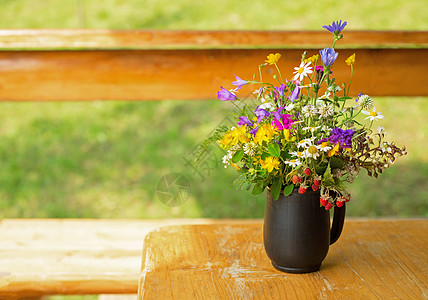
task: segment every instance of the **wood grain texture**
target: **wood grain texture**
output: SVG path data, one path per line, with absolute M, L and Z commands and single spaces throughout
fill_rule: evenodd
M 262 241 L 262 224 L 258 223 L 246 225 L 199 225 L 166 227 L 152 232 L 147 235 L 145 242 L 139 288 L 139 299 L 426 299 L 428 295 L 428 235 L 428 220 L 399 220 L 357 221 L 345 221 L 344 231 L 338 242 L 332 246 L 319 272 L 307 274 L 292 274 L 282 273 L 274 269 L 264 252 Z
M 171 47 L 178 48 L 215 48 L 219 49 L 235 47 L 244 48 L 303 48 L 324 48 L 332 43 L 331 34 L 324 30 L 316 31 L 199 31 L 181 30 L 177 31 L 167 30 L 115 30 L 93 29 L 10 29 L 8 30 L 0 30 L 0 48 L 7 49 L 18 49 L 22 48 L 29 49 L 159 49 Z M 337 48 L 398 48 L 428 47 L 428 31 L 350 31 L 344 30 L 344 38 L 337 44 Z
M 278 49 L 224 49 L 222 50 L 154 50 L 32 51 L 0 51 L 0 101 L 55 101 L 92 100 L 192 100 L 215 99 L 220 85 L 230 89 L 234 73 L 242 78 L 252 79 L 254 74 L 258 74 L 257 66 L 264 61 L 267 54 L 278 52 L 283 55 L 279 63 L 284 78 L 291 79 L 294 68 L 299 62 L 303 49 L 282 50 Z M 355 52 L 357 57 L 355 67 L 354 77 L 351 88 L 351 95 L 355 96 L 361 91 L 372 96 L 417 96 L 428 95 L 428 86 L 425 82 L 426 67 L 428 63 L 428 49 L 342 49 L 332 71 L 338 83 L 349 82 L 350 68 L 344 62 L 347 57 Z M 263 69 L 265 82 L 277 72 L 270 66 Z M 242 90 L 239 94 L 241 98 L 247 98 L 256 87 L 252 86 Z M 309 51 L 309 55 L 317 53 Z
M 55 294 L 136 294 L 138 287 L 138 276 L 141 263 L 141 252 L 145 234 L 157 227 L 178 224 L 207 224 L 218 223 L 222 224 L 252 222 L 243 220 L 177 219 L 155 220 L 100 220 L 22 219 L 8 219 L 0 221 L 0 299 L 27 298 Z

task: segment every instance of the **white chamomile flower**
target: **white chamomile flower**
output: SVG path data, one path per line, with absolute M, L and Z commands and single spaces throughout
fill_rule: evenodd
M 322 152 L 327 152 L 331 150 L 332 148 L 329 144 L 329 142 L 322 142 L 319 146 L 319 150 L 324 151 Z
M 364 114 L 369 116 L 364 119 L 369 119 L 371 121 L 376 121 L 380 119 L 384 119 L 384 116 L 380 113 L 382 112 L 377 112 L 375 107 L 373 107 L 373 110 L 371 112 L 367 111 L 362 111 L 363 115 Z
M 318 101 L 322 101 L 324 99 L 328 99 L 330 97 L 331 93 L 332 92 L 327 91 L 323 94 L 325 95 L 320 96 L 317 100 Z
M 313 134 L 318 128 L 319 130 L 320 126 L 313 127 L 309 126 L 310 127 L 305 127 L 302 129 L 306 131 L 308 130 L 312 132 Z
M 302 164 L 298 159 L 289 159 L 291 160 L 287 160 L 283 162 L 287 165 L 289 165 L 294 168 L 294 167 L 298 166 Z
M 311 138 L 304 139 L 298 142 L 297 143 L 297 147 L 300 148 L 306 148 L 312 145 L 312 142 L 314 138 L 313 137 Z
M 306 154 L 305 151 L 294 151 L 290 153 L 291 155 L 296 157 L 302 159 L 306 158 Z
M 293 68 L 296 70 L 292 73 L 295 74 L 295 75 L 292 80 L 296 81 L 297 80 L 302 81 L 304 77 L 308 76 L 309 73 L 310 75 L 313 71 L 313 68 L 309 66 L 312 64 L 310 63 L 301 62 L 300 66 Z
M 307 158 L 308 157 L 312 157 L 310 158 L 316 159 L 320 156 L 320 152 L 318 148 L 319 147 L 315 145 L 311 145 L 305 150 Z

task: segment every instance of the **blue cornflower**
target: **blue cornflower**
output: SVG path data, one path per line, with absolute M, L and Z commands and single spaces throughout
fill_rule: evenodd
M 345 27 L 347 24 L 346 20 L 342 25 L 342 20 L 338 21 L 332 21 L 334 22 L 330 25 L 328 25 L 322 26 L 322 27 L 332 33 L 333 35 L 338 36 Z
M 327 67 L 331 67 L 337 58 L 338 54 L 339 53 L 335 52 L 333 48 L 326 48 L 322 50 L 320 50 L 320 53 L 323 64 Z

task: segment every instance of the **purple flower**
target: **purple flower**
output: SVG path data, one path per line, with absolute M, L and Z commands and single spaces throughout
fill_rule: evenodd
M 342 20 L 338 21 L 332 21 L 334 22 L 330 25 L 326 25 L 321 27 L 331 32 L 334 35 L 339 35 L 343 29 L 344 29 L 347 24 L 346 20 L 342 25 Z
M 257 132 L 259 128 L 259 126 L 256 127 L 252 130 L 249 132 L 254 135 L 257 133 Z
M 281 84 L 280 87 L 275 87 L 275 89 L 282 98 L 284 95 L 285 87 L 287 87 L 283 84 Z
M 335 61 L 337 59 L 338 53 L 335 52 L 333 48 L 324 48 L 326 49 L 320 50 L 320 52 L 321 58 L 324 65 L 330 68 Z
M 248 117 L 242 116 L 240 117 L 239 118 L 239 122 L 236 124 L 239 126 L 244 125 L 244 124 L 248 126 L 249 127 L 251 127 L 254 123 L 247 118 Z
M 255 114 L 258 118 L 257 124 L 263 119 L 266 117 L 270 116 L 270 113 L 267 111 L 261 108 L 259 107 L 261 106 L 257 106 L 257 108 L 255 110 Z
M 293 90 L 290 96 L 289 95 L 289 99 L 292 103 L 293 102 L 297 99 L 298 99 L 300 91 L 300 87 L 299 84 L 296 83 L 296 86 Z
M 352 138 L 355 132 L 353 129 L 344 130 L 340 128 L 336 127 L 332 130 L 329 140 L 333 145 L 339 144 L 339 149 L 348 148 L 352 148 Z
M 290 129 L 293 122 L 291 118 L 292 116 L 293 115 L 285 114 L 279 114 L 278 112 L 274 112 L 276 113 L 273 113 L 274 117 L 273 124 L 279 130 Z
M 235 74 L 236 81 L 234 81 L 230 84 L 235 85 L 236 85 L 239 90 L 242 86 L 243 86 L 249 83 L 247 82 L 249 81 L 243 80 L 237 76 Z
M 235 95 L 228 90 L 224 88 L 221 85 L 220 89 L 221 87 L 220 91 L 217 92 L 217 96 L 219 100 L 226 101 L 233 101 L 237 99 L 236 95 Z

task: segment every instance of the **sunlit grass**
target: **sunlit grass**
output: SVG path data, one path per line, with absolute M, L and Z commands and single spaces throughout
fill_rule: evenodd
M 231 107 L 219 101 L 118 102 L 34 103 L 0 103 L 0 131 L 2 135 L 0 150 L 2 165 L 0 172 L 1 191 L 0 217 L 80 217 L 135 218 L 190 217 L 240 218 L 263 217 L 264 196 L 253 197 L 246 191 L 236 191 L 231 185 L 237 173 L 232 169 L 224 169 L 221 165 L 221 153 L 216 152 L 217 168 L 196 173 L 185 161 L 192 159 L 191 151 L 214 129 Z M 365 171 L 351 188 L 355 199 L 349 204 L 349 215 L 425 215 L 428 211 L 426 202 L 427 194 L 424 183 L 428 175 L 428 156 L 424 149 L 428 128 L 424 119 L 428 111 L 428 98 L 375 98 L 376 107 L 387 117 L 378 123 L 388 129 L 388 138 L 408 147 L 408 156 L 400 159 L 378 179 L 367 178 Z M 164 206 L 157 198 L 155 192 L 158 181 L 165 175 L 172 172 L 184 174 L 190 182 L 192 194 L 184 206 L 174 208 Z

